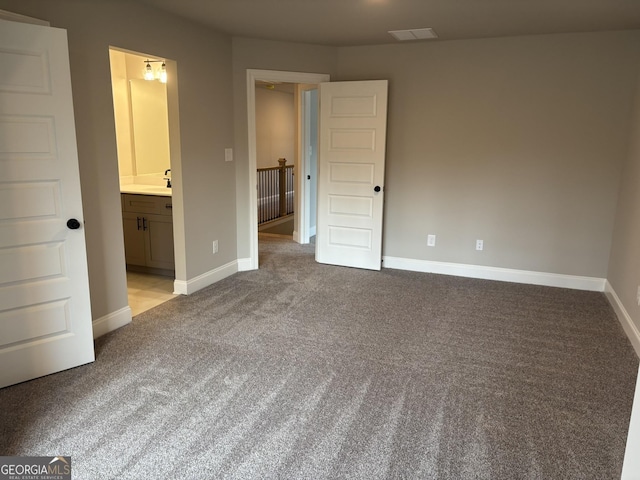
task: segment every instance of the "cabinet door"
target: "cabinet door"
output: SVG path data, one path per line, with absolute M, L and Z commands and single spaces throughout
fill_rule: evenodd
M 152 215 L 145 215 L 146 223 L 145 239 L 146 245 L 146 266 L 174 270 L 174 253 L 173 230 L 172 216 Z
M 143 222 L 142 215 L 133 213 L 123 212 L 123 223 L 125 246 L 125 256 L 127 264 L 143 266 L 146 265 L 145 248 L 145 233 L 142 228 Z

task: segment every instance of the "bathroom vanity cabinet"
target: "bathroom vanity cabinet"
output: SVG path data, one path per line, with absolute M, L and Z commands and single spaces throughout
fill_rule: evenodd
M 173 275 L 175 269 L 174 252 L 172 210 L 172 199 L 168 196 L 164 196 L 133 194 L 121 194 L 125 249 L 125 255 L 127 266 L 130 270 L 146 271 L 153 273 L 162 273 Z

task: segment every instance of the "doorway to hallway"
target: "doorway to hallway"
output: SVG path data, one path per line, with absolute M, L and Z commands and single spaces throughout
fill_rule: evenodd
M 293 84 L 296 121 L 296 131 L 294 141 L 295 188 L 294 199 L 295 209 L 293 239 L 299 243 L 308 243 L 313 233 L 310 223 L 316 208 L 312 204 L 315 197 L 315 168 L 313 162 L 318 150 L 312 147 L 312 142 L 317 142 L 317 136 L 312 132 L 317 132 L 317 109 L 312 107 L 313 102 L 317 103 L 317 98 L 310 92 L 317 89 L 316 84 L 329 81 L 329 75 L 292 72 L 257 70 L 247 70 L 247 89 L 249 144 L 249 177 L 250 191 L 255 191 L 257 184 L 258 152 L 257 135 L 256 86 L 267 84 Z M 258 196 L 251 195 L 250 202 L 251 221 L 250 240 L 250 268 L 258 268 Z

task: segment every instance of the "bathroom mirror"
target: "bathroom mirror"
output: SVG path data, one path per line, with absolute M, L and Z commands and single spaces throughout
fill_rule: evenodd
M 110 56 L 118 160 L 120 176 L 133 177 L 154 174 L 161 174 L 170 167 L 167 97 L 166 84 L 156 81 L 147 81 L 142 78 L 146 57 L 111 49 Z

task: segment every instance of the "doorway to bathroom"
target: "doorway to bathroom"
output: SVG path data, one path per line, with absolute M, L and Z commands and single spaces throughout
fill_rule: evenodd
M 109 50 L 118 162 L 129 306 L 135 316 L 174 297 L 175 263 L 173 228 L 171 162 L 167 87 L 168 77 L 165 58 L 111 48 Z

